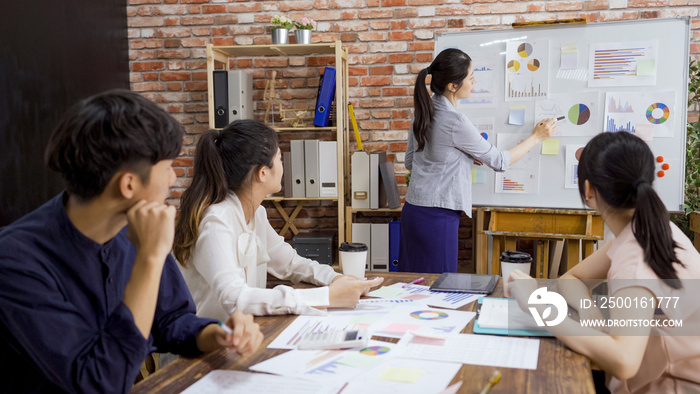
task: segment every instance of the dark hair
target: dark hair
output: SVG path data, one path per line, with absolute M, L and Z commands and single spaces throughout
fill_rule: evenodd
M 443 95 L 449 83 L 453 83 L 461 86 L 468 73 L 468 69 L 471 63 L 471 58 L 465 53 L 458 49 L 451 48 L 444 50 L 438 54 L 429 67 L 420 71 L 416 79 L 414 91 L 414 112 L 413 133 L 418 145 L 416 151 L 422 151 L 428 139 L 427 134 L 433 119 L 434 113 L 434 109 L 432 100 L 426 88 L 426 77 L 429 73 L 432 76 L 430 85 L 430 89 L 434 94 Z
M 635 237 L 643 249 L 645 260 L 660 279 L 675 279 L 667 282 L 673 288 L 681 288 L 673 262 L 685 266 L 677 257 L 674 249 L 680 247 L 673 239 L 669 219 L 669 215 L 663 203 L 652 186 L 655 176 L 655 163 L 653 155 L 647 144 L 639 138 L 626 132 L 604 132 L 594 137 L 585 147 L 580 157 L 578 169 L 579 193 L 585 202 L 584 182 L 587 180 L 595 190 L 596 195 L 613 209 L 635 209 L 632 219 L 632 229 Z
M 191 248 L 196 243 L 199 231 L 199 226 L 204 212 L 209 206 L 224 201 L 229 191 L 239 194 L 242 188 L 251 183 L 253 175 L 264 166 L 272 168 L 278 148 L 277 136 L 275 131 L 263 123 L 255 120 L 237 120 L 226 126 L 222 131 L 210 130 L 203 135 L 198 142 L 194 160 L 194 173 L 191 185 L 182 194 L 180 205 L 180 213 L 177 219 L 173 252 L 177 260 L 184 266 L 189 258 Z
M 102 193 L 109 182 L 118 171 L 127 170 L 136 172 L 146 184 L 149 180 L 150 167 L 160 161 L 177 157 L 182 145 L 183 134 L 181 126 L 175 119 L 154 103 L 136 93 L 125 90 L 112 90 L 85 99 L 72 106 L 62 118 L 50 137 L 45 153 L 45 163 L 51 169 L 60 173 L 65 182 L 68 193 L 84 201 L 88 201 Z

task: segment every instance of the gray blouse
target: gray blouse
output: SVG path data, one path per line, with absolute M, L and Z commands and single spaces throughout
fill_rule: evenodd
M 406 197 L 406 201 L 413 205 L 428 207 L 436 207 L 463 211 L 471 218 L 472 198 L 472 174 L 473 160 L 477 159 L 494 170 L 500 172 L 506 171 L 510 162 L 510 152 L 499 150 L 484 139 L 466 115 L 457 111 L 450 101 L 442 95 L 433 95 L 434 117 L 428 135 L 428 139 L 422 152 L 416 152 L 417 144 L 411 128 L 409 135 L 405 159 L 405 167 L 413 172 Z

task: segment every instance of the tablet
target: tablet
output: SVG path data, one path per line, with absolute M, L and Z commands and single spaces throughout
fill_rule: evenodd
M 459 273 L 443 273 L 434 283 L 430 288 L 431 291 L 447 292 L 455 292 L 479 294 L 490 294 L 494 289 L 500 276 L 494 275 L 473 274 Z

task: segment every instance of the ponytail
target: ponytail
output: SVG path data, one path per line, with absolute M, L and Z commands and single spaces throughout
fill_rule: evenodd
M 673 263 L 685 266 L 676 256 L 675 249 L 680 247 L 673 239 L 668 212 L 652 185 L 655 175 L 655 163 L 653 155 L 647 144 L 639 138 L 626 132 L 605 132 L 597 135 L 586 145 L 579 159 L 578 172 L 578 181 L 581 198 L 585 201 L 584 185 L 587 180 L 594 189 L 597 196 L 611 209 L 634 209 L 631 225 L 634 236 L 644 252 L 645 261 L 657 276 L 674 289 L 682 288 Z
M 636 184 L 636 202 L 635 211 L 632 218 L 632 229 L 635 237 L 644 251 L 644 257 L 650 267 L 659 278 L 672 280 L 664 281 L 673 288 L 679 289 L 681 285 L 673 263 L 684 265 L 677 257 L 674 249 L 680 247 L 672 238 L 672 231 L 669 223 L 667 210 L 650 182 L 644 181 Z
M 464 80 L 468 75 L 468 70 L 471 64 L 471 59 L 467 54 L 460 50 L 455 48 L 448 48 L 438 54 L 429 67 L 420 71 L 416 79 L 414 90 L 414 111 L 413 134 L 417 142 L 417 152 L 422 151 L 429 139 L 429 130 L 434 117 L 434 107 L 433 102 L 426 88 L 426 79 L 427 75 L 431 75 L 430 89 L 435 95 L 443 95 L 449 83 L 451 83 L 461 86 Z
M 413 133 L 418 145 L 416 151 L 422 151 L 428 139 L 427 132 L 433 119 L 434 113 L 434 108 L 432 100 L 428 93 L 426 86 L 426 77 L 428 73 L 428 69 L 424 69 L 420 71 L 416 80 L 414 91 L 414 112 Z
M 193 177 L 191 185 L 181 195 L 180 210 L 176 223 L 173 252 L 178 262 L 184 267 L 190 256 L 190 252 L 197 240 L 199 232 L 199 225 L 204 212 L 210 205 L 221 202 L 226 198 L 228 191 L 221 155 L 218 151 L 218 146 L 221 142 L 221 132 L 214 130 L 209 130 L 201 137 L 196 149 L 193 169 L 196 176 Z

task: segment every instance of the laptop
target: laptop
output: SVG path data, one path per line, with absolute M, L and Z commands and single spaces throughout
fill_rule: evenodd
M 463 273 L 443 273 L 434 283 L 430 288 L 431 291 L 444 292 L 454 292 L 480 294 L 486 295 L 492 293 L 498 281 L 499 276 L 495 275 L 471 274 Z

